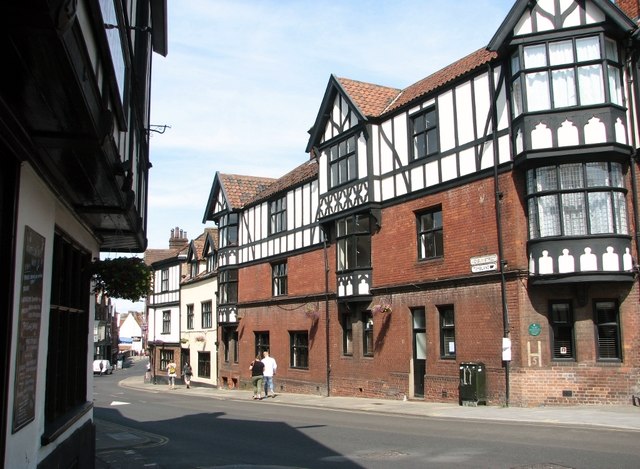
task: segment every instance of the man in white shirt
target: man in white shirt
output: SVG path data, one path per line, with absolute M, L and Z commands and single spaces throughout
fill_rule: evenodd
M 264 365 L 264 369 L 263 374 L 264 383 L 265 397 L 270 396 L 273 398 L 275 395 L 273 383 L 273 377 L 275 374 L 277 368 L 277 364 L 274 358 L 270 357 L 269 351 L 263 351 L 263 359 L 261 360 Z

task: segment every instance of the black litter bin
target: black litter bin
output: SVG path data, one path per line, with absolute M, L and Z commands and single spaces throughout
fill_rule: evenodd
M 471 405 L 486 404 L 486 368 L 484 363 L 477 362 L 473 363 L 460 363 L 460 370 L 459 393 L 459 405 Z

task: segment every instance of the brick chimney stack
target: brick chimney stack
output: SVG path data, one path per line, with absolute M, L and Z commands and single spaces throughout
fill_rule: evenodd
M 637 20 L 640 16 L 640 0 L 616 0 L 617 6 L 633 20 Z
M 169 248 L 172 249 L 179 248 L 183 246 L 188 243 L 187 232 L 182 230 L 178 227 L 174 227 L 176 228 L 171 229 L 171 235 L 169 241 Z

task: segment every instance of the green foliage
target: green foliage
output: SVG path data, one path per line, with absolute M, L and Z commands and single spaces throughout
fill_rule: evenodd
M 129 300 L 135 302 L 148 295 L 150 290 L 151 278 L 151 271 L 141 258 L 135 257 L 120 257 L 112 259 L 96 260 L 91 264 L 91 274 L 94 281 L 94 293 L 101 292 L 111 298 L 116 298 Z

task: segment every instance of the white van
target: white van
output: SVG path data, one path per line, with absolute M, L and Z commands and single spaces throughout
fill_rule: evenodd
M 112 374 L 113 370 L 113 367 L 109 360 L 104 359 L 94 360 L 93 365 L 93 370 L 94 374 L 98 373 L 99 375 L 102 371 L 103 374 Z M 101 367 L 101 363 L 102 365 L 102 370 Z

